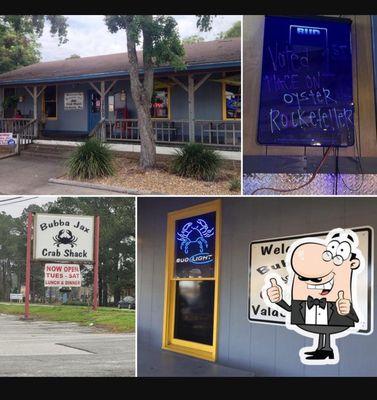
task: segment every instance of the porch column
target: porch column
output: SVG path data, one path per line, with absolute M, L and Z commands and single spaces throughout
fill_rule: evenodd
M 189 132 L 189 141 L 194 143 L 195 139 L 195 92 L 194 77 L 191 73 L 188 76 L 188 110 Z
M 100 88 L 101 104 L 101 108 L 100 112 L 101 116 L 101 120 L 105 118 L 105 81 L 101 81 L 100 84 Z M 106 124 L 102 123 L 101 128 L 101 140 L 104 141 L 105 141 L 105 125 Z
M 42 87 L 38 93 L 38 88 L 35 84 L 35 86 L 33 86 L 33 91 L 31 91 L 26 85 L 25 88 L 30 95 L 33 99 L 33 118 L 37 121 L 34 123 L 33 132 L 33 137 L 36 138 L 38 137 L 38 99 L 39 97 L 45 89 L 47 85 L 42 86 Z
M 211 73 L 207 73 L 198 83 L 195 84 L 194 75 L 192 74 L 188 74 L 188 82 L 187 86 L 185 85 L 178 79 L 174 76 L 170 76 L 171 80 L 177 84 L 185 90 L 188 94 L 188 107 L 189 137 L 189 141 L 194 143 L 195 139 L 195 93 L 199 88 L 211 75 Z
M 113 80 L 106 90 L 106 82 L 104 81 L 100 81 L 100 90 L 93 82 L 89 82 L 91 86 L 100 96 L 101 101 L 100 114 L 100 118 L 101 120 L 106 118 L 105 101 L 106 96 L 117 82 L 117 80 Z M 102 141 L 106 141 L 106 124 L 102 122 L 101 127 L 101 139 Z
M 1 87 L 0 90 L 0 118 L 4 118 L 4 108 L 3 104 L 4 100 L 4 87 Z
M 37 108 L 38 104 L 38 99 L 37 86 L 33 86 L 33 117 L 36 121 L 38 118 L 38 112 Z M 34 133 L 33 135 L 36 139 L 38 135 L 38 123 L 34 123 Z

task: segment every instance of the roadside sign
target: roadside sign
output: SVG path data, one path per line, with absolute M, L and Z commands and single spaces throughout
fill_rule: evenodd
M 23 300 L 23 294 L 21 293 L 10 293 L 10 300 Z
M 14 145 L 16 144 L 12 133 L 0 133 L 0 146 L 5 146 Z
M 58 264 L 51 263 L 45 264 L 44 287 L 81 287 L 81 279 L 80 266 L 77 264 Z
M 94 217 L 90 216 L 74 215 L 40 214 L 35 214 L 34 221 L 34 259 L 38 260 L 59 261 L 93 261 L 94 237 Z

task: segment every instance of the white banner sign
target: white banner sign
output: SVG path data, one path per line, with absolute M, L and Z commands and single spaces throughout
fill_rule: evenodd
M 15 145 L 15 140 L 12 133 L 0 133 L 0 145 L 2 146 Z
M 23 300 L 23 294 L 21 293 L 10 293 L 10 300 Z
M 325 238 L 328 232 L 315 233 L 298 236 L 292 236 L 252 242 L 250 246 L 249 283 L 249 313 L 248 317 L 250 322 L 257 322 L 273 324 L 285 324 L 285 315 L 267 306 L 262 296 L 262 289 L 265 284 L 265 276 L 271 273 L 278 274 L 282 279 L 284 283 L 288 283 L 288 272 L 286 268 L 285 259 L 286 254 L 290 245 L 298 239 L 314 236 L 323 239 Z M 366 268 L 355 275 L 358 299 L 354 301 L 359 305 L 359 316 L 362 328 L 356 333 L 367 334 L 371 331 L 372 319 L 372 312 L 373 268 L 372 259 L 373 251 L 372 230 L 368 227 L 362 227 L 360 228 L 350 228 L 358 235 L 359 241 L 359 248 L 365 258 Z M 283 298 L 290 298 L 290 294 L 287 287 Z
M 46 264 L 45 266 L 44 287 L 81 287 L 81 279 L 80 266 L 77 264 Z
M 81 110 L 83 109 L 84 101 L 84 93 L 82 92 L 76 92 L 72 93 L 65 93 L 64 96 L 64 109 L 67 110 Z
M 94 216 L 68 215 L 42 214 L 35 214 L 34 221 L 34 259 L 38 260 L 63 261 L 93 261 L 94 221 Z

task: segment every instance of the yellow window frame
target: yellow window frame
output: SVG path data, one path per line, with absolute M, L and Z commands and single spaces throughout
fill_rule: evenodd
M 166 87 L 161 87 L 157 89 L 155 88 L 154 87 L 153 91 L 164 89 L 167 89 L 168 97 L 168 117 L 158 118 L 160 117 L 152 117 L 151 119 L 154 121 L 167 121 L 171 119 L 171 87 L 168 85 L 164 86 Z
M 57 120 L 58 118 L 58 85 L 48 85 L 46 88 L 50 86 L 55 86 L 55 95 L 56 113 L 56 117 L 46 117 L 47 120 Z M 42 112 L 45 116 L 45 109 L 46 111 L 45 104 L 45 89 L 43 90 L 42 99 Z
M 239 121 L 242 119 L 240 118 L 231 118 L 227 117 L 226 102 L 226 87 L 227 83 L 226 82 L 222 82 L 222 112 L 223 120 L 226 121 Z M 242 100 L 242 86 L 241 88 L 241 102 Z
M 219 199 L 168 213 L 167 220 L 166 245 L 165 272 L 164 311 L 162 342 L 162 349 L 171 351 L 215 362 L 217 355 L 218 331 L 219 283 L 219 273 L 221 249 L 221 200 Z M 214 277 L 208 278 L 174 278 L 175 244 L 175 221 L 203 214 L 216 211 L 216 227 Z M 213 341 L 212 345 L 208 345 L 174 338 L 175 309 L 176 289 L 176 281 L 180 280 L 185 281 L 202 281 L 211 280 L 215 282 L 214 297 L 213 334 Z

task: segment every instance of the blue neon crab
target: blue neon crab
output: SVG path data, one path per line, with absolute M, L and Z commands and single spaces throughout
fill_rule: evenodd
M 188 254 L 190 246 L 195 243 L 199 245 L 200 252 L 202 253 L 204 250 L 204 246 L 208 249 L 208 241 L 205 239 L 214 235 L 214 228 L 209 229 L 208 224 L 202 219 L 196 219 L 196 226 L 191 222 L 186 223 L 183 227 L 180 233 L 177 233 L 177 240 L 181 241 L 180 247 L 181 251 L 183 249 L 185 254 Z

